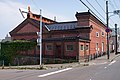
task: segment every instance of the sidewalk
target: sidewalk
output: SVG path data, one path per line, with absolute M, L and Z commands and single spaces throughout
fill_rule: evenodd
M 90 65 L 95 65 L 104 64 L 108 62 L 111 62 L 115 59 L 120 56 L 120 54 L 115 55 L 115 53 L 110 53 L 110 57 L 108 61 L 107 56 L 107 55 L 99 57 L 94 60 L 89 61 L 87 64 Z M 86 63 L 82 63 L 80 64 L 84 64 Z
M 79 62 L 74 63 L 70 63 L 60 64 L 49 64 L 43 65 L 43 69 L 54 69 L 52 68 L 57 69 L 59 69 L 71 67 L 77 67 L 86 66 L 93 65 L 106 64 L 107 62 L 111 62 L 115 59 L 120 56 L 120 54 L 116 55 L 114 53 L 110 53 L 110 58 L 108 61 L 107 56 L 107 55 L 99 57 L 94 60 L 92 60 L 88 62 L 83 62 L 77 63 Z M 40 69 L 40 65 L 30 65 L 26 66 L 15 66 L 5 67 L 5 69 Z M 1 67 L 0 67 L 1 70 L 3 68 Z

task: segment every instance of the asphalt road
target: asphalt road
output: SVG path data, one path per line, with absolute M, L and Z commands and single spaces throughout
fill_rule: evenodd
M 95 65 L 84 67 L 69 68 L 60 70 L 56 69 L 46 70 L 0 70 L 0 80 L 120 80 L 120 57 L 117 58 L 117 59 L 112 62 L 108 63 L 105 64 Z

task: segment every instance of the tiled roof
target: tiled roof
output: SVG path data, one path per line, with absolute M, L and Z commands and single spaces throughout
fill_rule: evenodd
M 53 24 L 45 25 L 51 30 L 62 30 L 75 29 L 75 28 L 77 25 L 77 21 L 74 21 L 70 22 L 62 22 Z
M 40 21 L 33 19 L 30 18 L 32 21 L 39 25 L 40 23 Z
M 42 18 L 53 22 L 57 22 L 53 20 L 45 17 L 43 15 Z M 36 18 L 40 18 L 40 15 L 34 14 L 32 12 L 32 15 L 38 17 Z
M 45 25 L 45 27 L 49 30 L 62 30 L 75 29 L 75 28 L 77 25 L 77 21 L 73 21 L 69 22 L 60 22 L 51 24 L 47 24 L 43 23 L 41 24 Z M 40 22 L 34 19 L 30 19 L 37 24 L 40 24 Z

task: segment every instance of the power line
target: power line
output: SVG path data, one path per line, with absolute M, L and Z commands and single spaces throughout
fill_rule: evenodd
M 105 19 L 98 11 L 88 0 L 86 0 L 93 9 L 105 20 Z
M 116 6 L 113 5 L 111 0 L 109 0 L 110 4 L 115 11 L 117 7 L 117 6 L 115 1 L 113 1 L 115 5 Z M 111 19 L 110 19 L 112 23 L 116 23 Z M 120 3 L 120 0 L 119 1 Z M 116 7 L 116 8 L 115 9 L 115 7 Z M 113 27 L 113 26 L 112 25 L 112 27 Z
M 114 11 L 116 9 L 114 5 L 112 4 L 111 0 L 108 1 L 111 3 L 109 3 L 112 7 L 113 9 L 114 7 Z
M 101 6 L 97 0 L 95 0 L 96 2 L 102 10 L 105 14 L 106 13 L 102 6 Z M 114 22 L 111 18 L 111 22 L 114 23 Z M 111 27 L 111 24 L 110 25 Z
M 98 5 L 99 5 L 102 10 L 102 11 L 106 13 L 102 6 L 101 6 L 97 0 L 95 0 Z
M 118 7 L 116 4 L 115 0 L 113 0 L 113 1 L 115 5 L 117 9 Z
M 94 15 L 95 16 L 104 24 L 106 23 L 98 17 L 86 4 L 81 0 L 78 0 L 85 6 L 87 6 L 85 7 L 89 9 L 88 10 L 92 12 Z
M 95 16 L 104 24 L 106 25 L 104 21 L 99 18 L 88 6 L 81 0 L 79 0 L 87 9 L 88 7 L 88 10 L 92 12 L 94 15 Z M 112 27 L 113 27 L 111 24 L 109 25 Z M 114 23 L 112 20 L 111 21 Z
M 34 0 L 31 0 L 37 9 L 39 8 L 39 7 Z

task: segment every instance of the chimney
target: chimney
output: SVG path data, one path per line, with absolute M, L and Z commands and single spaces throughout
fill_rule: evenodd
M 30 6 L 28 6 L 28 12 L 30 12 Z
M 28 9 L 27 18 L 30 18 L 30 6 L 28 6 Z
M 56 23 L 56 17 L 55 15 L 54 20 Z

